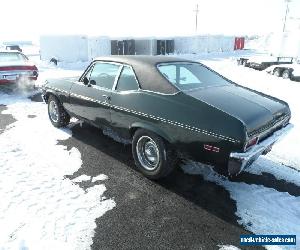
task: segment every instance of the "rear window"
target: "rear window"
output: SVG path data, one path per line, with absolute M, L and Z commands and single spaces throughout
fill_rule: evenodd
M 166 63 L 158 65 L 158 69 L 163 76 L 180 90 L 189 90 L 197 88 L 207 87 L 214 86 L 219 86 L 231 84 L 231 82 L 224 78 L 220 75 L 208 68 L 201 64 L 197 63 Z
M 25 61 L 25 57 L 21 54 L 19 53 L 14 53 L 0 52 L 0 62 L 6 62 L 21 61 Z

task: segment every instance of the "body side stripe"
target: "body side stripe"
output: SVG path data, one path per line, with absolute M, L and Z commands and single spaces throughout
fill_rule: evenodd
M 148 118 L 149 118 L 176 126 L 193 131 L 224 140 L 235 143 L 239 143 L 239 141 L 235 139 L 221 135 L 208 131 L 199 128 L 173 121 L 163 118 L 148 114 L 138 111 L 132 110 L 122 107 L 114 105 L 112 105 L 106 102 L 102 102 L 85 96 L 72 93 L 69 95 L 79 98 L 93 102 L 103 105 L 108 106 L 115 109 L 131 113 L 142 116 Z M 50 87 L 48 86 L 47 88 L 64 93 L 65 93 L 69 94 L 68 92 L 54 87 Z

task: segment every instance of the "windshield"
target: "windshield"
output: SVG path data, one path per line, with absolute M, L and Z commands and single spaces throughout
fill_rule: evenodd
M 1 52 L 0 53 L 0 62 L 8 62 L 21 61 L 25 61 L 25 58 L 19 53 L 11 52 L 13 53 Z
M 183 90 L 188 90 L 205 87 L 226 85 L 231 84 L 229 81 L 210 69 L 199 63 L 186 63 L 166 63 L 158 65 L 158 69 L 168 81 L 175 85 L 178 89 Z

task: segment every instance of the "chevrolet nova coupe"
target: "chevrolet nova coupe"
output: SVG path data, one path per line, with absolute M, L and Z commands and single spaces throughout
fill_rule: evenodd
M 178 58 L 157 56 L 114 56 L 95 59 L 87 68 L 79 79 L 69 78 L 52 80 L 48 80 L 43 88 L 43 97 L 48 106 L 49 117 L 52 124 L 57 127 L 67 126 L 72 116 L 101 128 L 109 128 L 114 130 L 119 136 L 132 142 L 132 152 L 136 167 L 141 172 L 150 179 L 156 179 L 167 176 L 173 169 L 179 156 L 188 158 L 215 166 L 217 171 L 222 174 L 232 176 L 236 175 L 248 166 L 260 156 L 270 151 L 273 144 L 290 130 L 292 126 L 289 122 L 291 115 L 288 104 L 278 99 L 241 86 L 227 79 L 201 63 Z

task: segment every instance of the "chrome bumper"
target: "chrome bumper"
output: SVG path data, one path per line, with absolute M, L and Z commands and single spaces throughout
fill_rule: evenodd
M 258 144 L 249 149 L 247 152 L 242 153 L 238 153 L 234 152 L 230 154 L 228 165 L 228 171 L 229 175 L 236 175 L 238 174 L 253 163 L 260 155 L 268 153 L 271 149 L 274 143 L 275 143 L 285 136 L 293 127 L 292 123 L 288 125 L 279 130 L 275 132 L 269 137 L 264 140 Z

